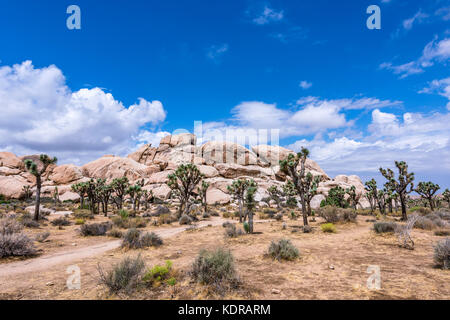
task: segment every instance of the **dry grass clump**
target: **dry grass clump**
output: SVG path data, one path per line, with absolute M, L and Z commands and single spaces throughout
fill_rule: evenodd
M 318 215 L 326 220 L 326 222 L 330 223 L 345 222 L 354 222 L 356 221 L 357 213 L 352 209 L 345 209 L 332 206 L 327 206 L 320 208 L 318 211 Z
M 441 241 L 436 244 L 434 248 L 434 260 L 437 266 L 442 268 L 446 270 L 450 269 L 450 238 Z
M 132 228 L 127 231 L 123 236 L 122 247 L 129 249 L 138 249 L 150 247 L 152 246 L 157 247 L 161 246 L 163 243 L 162 239 L 154 232 L 148 233 L 149 232 L 142 234 L 137 228 Z
M 12 218 L 4 218 L 0 220 L 0 258 L 8 257 L 13 256 L 31 256 L 36 254 L 36 250 L 34 246 L 33 241 L 26 235 L 22 231 L 24 226 Z
M 235 267 L 234 258 L 231 252 L 222 248 L 219 248 L 213 251 L 202 249 L 192 265 L 191 275 L 194 281 L 206 285 L 213 287 L 218 293 L 222 293 L 228 289 L 233 289 L 238 287 L 239 283 L 239 279 Z
M 275 260 L 275 259 L 279 261 L 284 260 L 294 260 L 299 257 L 299 250 L 293 245 L 289 239 L 282 239 L 278 241 L 277 242 L 273 241 L 271 243 L 268 250 L 268 254 Z
M 103 223 L 102 223 L 83 224 L 80 229 L 80 234 L 83 236 L 102 236 L 106 235 L 107 231 L 111 229 L 113 225 L 109 222 L 105 222 Z

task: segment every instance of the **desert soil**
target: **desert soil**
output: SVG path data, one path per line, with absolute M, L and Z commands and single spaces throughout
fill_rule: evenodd
M 376 235 L 371 229 L 372 223 L 366 221 L 367 217 L 359 216 L 356 223 L 338 224 L 336 234 L 325 234 L 320 229 L 321 219 L 313 224 L 313 233 L 291 232 L 301 226 L 301 221 L 284 220 L 288 229 L 282 230 L 282 222 L 256 223 L 255 230 L 259 233 L 232 239 L 224 238 L 223 219 L 215 218 L 198 224 L 203 227 L 188 231 L 179 226 L 147 227 L 149 231 L 157 231 L 164 238 L 164 244 L 158 248 L 126 251 L 119 247 L 120 242 L 107 237 L 95 237 L 83 238 L 76 234 L 75 226 L 60 230 L 52 230 L 49 241 L 40 245 L 44 252 L 40 257 L 17 261 L 8 260 L 0 265 L 0 299 L 209 299 L 213 298 L 238 299 L 450 299 L 450 272 L 435 268 L 433 261 L 433 245 L 443 238 L 434 235 L 432 231 L 414 230 L 412 236 L 416 243 L 415 251 L 399 248 L 395 234 Z M 99 282 L 98 265 L 106 270 L 126 256 L 135 256 L 139 254 L 144 258 L 148 267 L 170 260 L 178 271 L 177 284 L 173 287 L 164 287 L 141 290 L 130 296 L 112 295 Z M 191 282 L 188 272 L 193 261 L 201 249 L 213 249 L 219 246 L 226 247 L 233 253 L 241 282 L 240 288 L 219 297 L 208 288 Z M 288 237 L 300 251 L 300 259 L 289 262 L 277 262 L 266 256 L 270 241 Z M 81 270 L 81 290 L 69 290 L 65 284 L 69 275 L 66 271 L 70 265 L 77 265 Z M 381 290 L 369 290 L 366 284 L 370 274 L 366 271 L 371 264 L 381 268 Z

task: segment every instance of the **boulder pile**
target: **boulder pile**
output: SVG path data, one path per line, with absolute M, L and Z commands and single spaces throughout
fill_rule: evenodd
M 144 179 L 144 189 L 153 191 L 154 195 L 159 198 L 165 200 L 169 200 L 171 191 L 167 184 L 169 174 L 173 173 L 180 164 L 194 163 L 205 176 L 210 185 L 207 194 L 207 200 L 209 204 L 227 204 L 232 200 L 226 188 L 237 178 L 252 178 L 259 184 L 255 200 L 259 201 L 268 196 L 267 189 L 273 185 L 282 186 L 286 180 L 286 176 L 280 170 L 279 161 L 285 159 L 292 151 L 282 147 L 265 145 L 254 146 L 250 150 L 236 143 L 211 141 L 198 146 L 196 136 L 190 133 L 163 137 L 158 148 L 147 144 L 141 147 L 126 158 L 108 155 L 79 167 L 71 164 L 53 165 L 48 168 L 43 178 L 42 196 L 50 196 L 57 185 L 61 201 L 78 199 L 78 195 L 70 191 L 72 184 L 89 180 L 91 178 L 103 178 L 109 180 L 125 176 L 132 182 Z M 0 152 L 0 193 L 9 198 L 21 198 L 24 194 L 23 186 L 34 187 L 35 183 L 34 177 L 25 170 L 22 160 L 36 156 L 18 157 L 10 152 Z M 364 193 L 364 185 L 358 176 L 346 176 L 340 175 L 332 179 L 312 160 L 308 159 L 306 165 L 307 171 L 322 178 L 319 189 L 320 194 L 315 197 L 312 202 L 313 207 L 318 207 L 330 189 L 336 186 L 348 188 L 352 185 L 356 186 L 357 192 Z M 367 206 L 366 200 L 362 199 L 362 206 Z

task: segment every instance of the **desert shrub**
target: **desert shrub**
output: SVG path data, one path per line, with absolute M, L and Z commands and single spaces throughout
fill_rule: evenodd
M 308 225 L 304 226 L 303 227 L 303 231 L 304 233 L 308 233 L 312 232 L 312 227 Z
M 283 215 L 284 214 L 280 213 L 274 216 L 275 220 L 280 221 L 284 220 L 283 219 Z
M 445 208 L 441 208 L 433 213 L 442 219 L 443 220 L 450 222 L 450 209 Z
M 151 247 L 149 246 L 157 247 L 161 246 L 163 243 L 163 241 L 156 233 L 152 232 L 146 232 L 141 236 L 140 241 L 143 247 Z
M 118 217 L 119 215 L 122 219 L 126 219 L 129 218 L 130 215 L 128 211 L 124 209 L 120 209 L 118 213 Z
M 217 217 L 221 215 L 216 211 L 212 210 L 211 210 L 209 212 L 210 216 L 214 216 Z
M 356 212 L 352 209 L 341 209 L 339 210 L 340 214 L 340 216 L 339 214 L 340 221 L 349 222 L 355 222 L 357 217 L 357 212 Z
M 71 222 L 65 217 L 59 217 L 51 221 L 51 224 L 54 226 L 67 226 L 71 225 Z
M 172 266 L 173 265 L 172 261 L 168 260 L 165 265 L 155 265 L 154 267 L 147 271 L 143 278 L 143 282 L 148 285 L 157 286 L 161 284 L 162 282 L 166 283 L 170 285 L 174 285 L 176 281 L 174 275 L 173 277 L 174 272 Z
M 397 224 L 393 222 L 375 222 L 373 226 L 374 231 L 377 233 L 382 233 L 395 232 Z
M 336 228 L 334 224 L 332 223 L 325 223 L 327 224 L 322 224 L 321 227 L 322 231 L 326 233 L 334 233 L 336 232 Z
M 127 228 L 145 228 L 147 225 L 147 221 L 141 217 L 134 217 L 136 218 L 129 219 L 128 222 Z
M 135 257 L 136 258 L 127 257 L 122 260 L 109 271 L 105 272 L 99 266 L 98 269 L 100 276 L 100 283 L 104 285 L 113 293 L 124 292 L 130 294 L 134 291 L 140 286 L 145 268 L 145 263 L 143 259 L 139 256 Z
M 268 252 L 269 256 L 271 256 L 275 261 L 275 259 L 279 261 L 282 260 L 293 260 L 299 257 L 299 250 L 293 245 L 289 239 L 282 239 L 277 242 L 273 241 L 272 241 L 269 247 Z
M 450 238 L 441 241 L 437 243 L 434 247 L 434 260 L 437 266 L 447 270 L 450 269 Z
M 171 223 L 176 221 L 177 219 L 173 216 L 169 214 L 163 214 L 158 217 L 159 224 L 171 224 Z
M 110 237 L 117 238 L 122 238 L 123 234 L 123 232 L 118 229 L 114 228 L 109 231 L 108 231 L 106 235 Z
M 72 216 L 76 219 L 82 219 L 86 220 L 90 219 L 94 219 L 94 216 L 90 210 L 84 209 L 75 209 L 73 212 Z
M 44 233 L 40 233 L 35 236 L 35 241 L 42 243 L 43 242 L 50 236 L 50 233 L 48 232 L 42 232 Z
M 162 240 L 157 234 L 153 233 L 149 233 L 141 234 L 141 232 L 135 228 L 131 228 L 124 234 L 122 242 L 122 247 L 130 249 L 137 249 L 144 248 L 152 246 L 159 246 L 163 244 Z
M 445 229 L 441 228 L 437 230 L 433 233 L 437 236 L 450 236 L 450 229 Z
M 231 218 L 234 216 L 232 213 L 228 212 L 223 212 L 222 215 L 222 217 L 226 219 Z
M 103 222 L 105 223 L 99 223 L 85 224 L 81 226 L 80 230 L 80 234 L 83 236 L 102 236 L 106 235 L 106 232 L 112 228 L 112 224 L 108 222 Z
M 40 226 L 38 222 L 30 218 L 31 219 L 25 219 L 21 220 L 21 223 L 25 226 L 23 227 L 30 228 L 39 228 L 39 226 Z
M 0 233 L 0 258 L 8 257 L 13 256 L 31 256 L 36 254 L 36 250 L 34 246 L 33 242 L 29 237 L 24 234 L 20 232 L 15 232 L 13 233 Z
M 16 219 L 10 217 L 8 218 L 4 218 L 0 220 L 0 234 L 9 234 L 20 233 L 23 229 L 23 225 L 16 220 Z
M 229 226 L 233 224 L 227 221 L 222 224 L 223 228 L 227 228 Z
M 415 228 L 426 230 L 434 230 L 432 229 L 436 228 L 436 224 L 430 219 L 426 217 L 420 217 L 422 218 L 418 219 L 414 225 L 414 229 Z
M 215 287 L 221 291 L 226 288 L 234 288 L 238 286 L 239 282 L 234 262 L 234 258 L 231 252 L 222 248 L 219 248 L 214 251 L 210 251 L 203 249 L 196 258 L 192 266 L 191 275 L 193 280 L 202 284 L 211 285 Z
M 179 224 L 182 225 L 186 225 L 191 224 L 192 220 L 188 215 L 182 215 L 180 219 L 179 220 Z
M 273 209 L 267 208 L 263 210 L 263 213 L 270 217 L 271 218 L 273 218 L 277 213 L 277 211 Z
M 225 236 L 231 238 L 235 238 L 244 234 L 244 232 L 240 229 L 236 228 L 236 226 L 232 224 L 229 224 L 225 229 Z
M 115 216 L 110 218 L 114 226 L 119 228 L 126 229 L 128 225 L 128 218 L 123 218 L 120 216 Z
M 416 213 L 422 215 L 426 215 L 431 213 L 432 212 L 430 208 L 422 207 L 413 207 L 408 210 L 412 213 Z
M 75 222 L 76 225 L 84 225 L 86 223 L 85 219 L 76 219 Z
M 164 214 L 170 214 L 170 209 L 165 206 L 159 205 L 158 205 L 152 213 L 151 215 L 157 217 L 158 217 Z
M 348 222 L 355 222 L 356 220 L 357 214 L 354 210 L 341 208 L 330 206 L 326 206 L 321 208 L 318 210 L 318 215 L 325 219 L 327 223 Z
M 206 212 L 204 212 L 202 216 L 203 219 L 206 219 L 211 217 L 210 213 Z
M 436 228 L 437 227 L 445 227 L 450 224 L 449 223 L 446 219 L 448 219 L 443 212 L 441 214 L 441 212 L 439 213 L 433 213 L 426 216 L 421 219 L 428 219 L 432 221 Z

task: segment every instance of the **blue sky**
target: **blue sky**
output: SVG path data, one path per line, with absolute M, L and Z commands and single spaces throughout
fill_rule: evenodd
M 0 107 L 6 111 L 1 124 L 0 148 L 20 154 L 45 151 L 58 155 L 62 162 L 84 163 L 106 153 L 126 154 L 144 142 L 157 143 L 161 136 L 180 128 L 192 131 L 194 121 L 203 121 L 205 130 L 223 131 L 230 128 L 280 129 L 281 145 L 297 150 L 303 144 L 311 149 L 313 158 L 332 176 L 339 174 L 358 174 L 364 179 L 375 176 L 380 165 L 392 167 L 394 160 L 407 160 L 420 179 L 432 179 L 450 188 L 450 131 L 448 126 L 450 106 L 450 0 L 309 1 L 142 1 L 138 0 L 120 1 L 16 1 L 0 2 Z M 81 30 L 68 30 L 66 8 L 74 3 L 81 8 Z M 381 8 L 381 30 L 368 30 L 366 8 L 373 3 Z M 26 119 L 27 112 L 35 113 Z

